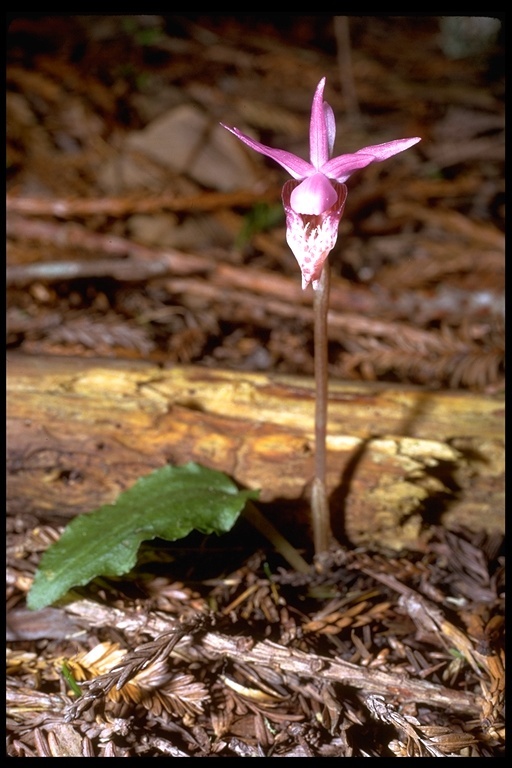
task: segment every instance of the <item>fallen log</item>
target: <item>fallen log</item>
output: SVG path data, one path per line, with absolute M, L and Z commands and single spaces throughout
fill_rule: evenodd
M 308 493 L 314 464 L 314 384 L 310 379 L 179 366 L 166 369 L 140 361 L 25 356 L 14 352 L 7 355 L 7 424 L 8 512 L 61 523 L 75 515 L 113 501 L 122 489 L 129 487 L 137 478 L 168 462 L 179 465 L 191 460 L 227 473 L 242 486 L 261 489 L 260 500 L 272 510 L 272 520 L 283 532 L 308 528 Z M 330 382 L 328 476 L 333 530 L 353 544 L 397 549 L 420 546 L 425 526 L 433 522 L 491 532 L 504 530 L 504 397 L 455 391 L 432 391 L 378 383 Z

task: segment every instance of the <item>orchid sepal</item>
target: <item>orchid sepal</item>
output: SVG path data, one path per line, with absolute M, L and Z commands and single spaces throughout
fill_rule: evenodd
M 321 171 L 330 178 L 334 178 L 341 183 L 345 182 L 355 171 L 361 169 L 374 162 L 381 162 L 409 148 L 420 141 L 419 137 L 396 140 L 366 147 L 356 151 L 355 153 L 343 154 L 330 159 L 322 166 Z
M 221 123 L 221 125 L 229 131 L 253 150 L 270 158 L 279 164 L 295 179 L 303 179 L 315 173 L 315 169 L 313 165 L 294 154 L 285 150 L 276 149 L 263 144 L 255 140 L 238 129 Z

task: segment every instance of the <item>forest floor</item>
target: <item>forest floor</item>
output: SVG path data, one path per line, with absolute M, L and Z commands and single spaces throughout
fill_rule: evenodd
M 7 36 L 7 348 L 27 355 L 146 360 L 165 367 L 181 364 L 238 371 L 311 376 L 313 372 L 312 290 L 301 291 L 300 271 L 286 242 L 281 192 L 286 172 L 240 143 L 218 123 L 237 127 L 266 144 L 307 157 L 311 98 L 322 76 L 338 123 L 335 155 L 399 138 L 418 136 L 423 140 L 407 152 L 353 174 L 332 264 L 328 370 L 333 381 L 367 381 L 496 395 L 504 390 L 504 43 L 500 23 L 488 17 L 350 17 L 274 15 L 52 16 L 26 14 L 11 20 Z M 23 605 L 40 554 L 61 532 L 41 515 L 37 522 L 7 510 L 8 756 L 273 756 L 469 756 L 497 757 L 504 755 L 504 563 L 501 537 L 433 526 L 421 552 L 395 554 L 357 548 L 335 548 L 307 575 L 292 571 L 271 551 L 238 549 L 232 536 L 207 543 L 198 534 L 183 544 L 148 551 L 131 580 L 97 582 L 81 592 L 83 599 L 30 614 Z M 76 698 L 70 676 L 81 684 L 84 696 Z

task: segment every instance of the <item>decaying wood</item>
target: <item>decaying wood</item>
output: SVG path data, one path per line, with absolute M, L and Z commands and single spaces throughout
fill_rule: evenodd
M 286 524 L 286 513 L 306 523 L 308 488 L 313 475 L 314 387 L 309 379 L 231 372 L 195 367 L 161 368 L 141 362 L 29 357 L 10 352 L 7 363 L 7 415 L 8 503 L 12 509 L 59 521 L 109 502 L 139 477 L 168 462 L 179 464 L 194 461 L 229 474 L 242 486 L 261 489 L 261 502 L 286 502 L 275 524 Z M 328 482 L 335 533 L 347 536 L 354 543 L 395 548 L 418 545 L 424 517 L 449 525 L 464 525 L 475 530 L 502 531 L 504 524 L 503 478 L 504 474 L 503 398 L 456 392 L 431 392 L 380 384 L 332 382 L 330 390 L 328 454 Z

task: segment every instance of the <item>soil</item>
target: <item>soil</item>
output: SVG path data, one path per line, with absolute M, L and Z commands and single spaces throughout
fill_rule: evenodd
M 148 361 L 163 368 L 178 366 L 309 377 L 313 374 L 312 290 L 301 291 L 299 268 L 288 246 L 281 198 L 285 170 L 239 143 L 219 123 L 235 126 L 266 144 L 308 157 L 308 126 L 312 95 L 322 76 L 337 123 L 336 154 L 412 135 L 422 142 L 386 162 L 373 164 L 349 178 L 347 203 L 330 261 L 332 274 L 328 372 L 334 382 L 370 382 L 499 398 L 504 388 L 504 30 L 495 17 L 233 15 L 177 15 L 15 15 L 9 22 L 7 45 L 7 350 L 29 356 Z M 315 558 L 305 572 L 294 569 L 244 521 L 224 538 L 191 535 L 178 543 L 144 543 L 136 569 L 124 579 L 97 579 L 58 605 L 30 613 L 24 602 L 41 554 L 63 531 L 45 507 L 30 511 L 7 507 L 7 756 L 349 757 L 438 756 L 497 757 L 504 756 L 504 563 L 502 534 L 431 524 L 414 552 L 359 546 L 348 540 Z

